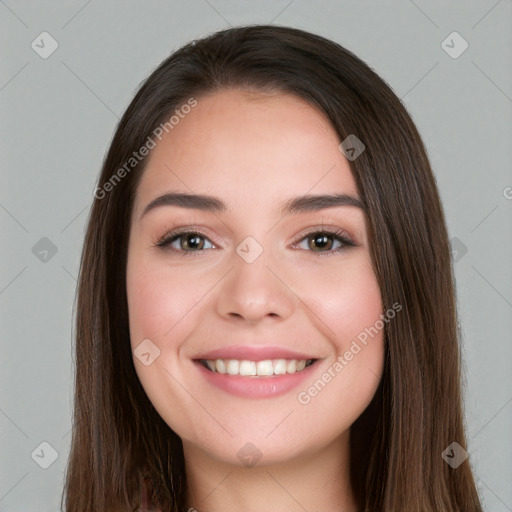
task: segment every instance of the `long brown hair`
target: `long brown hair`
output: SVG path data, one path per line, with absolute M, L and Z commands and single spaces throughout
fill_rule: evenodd
M 76 304 L 76 369 L 72 442 L 64 491 L 67 512 L 130 511 L 139 506 L 142 484 L 146 482 L 153 501 L 164 511 L 183 512 L 185 505 L 186 477 L 181 440 L 162 419 L 148 399 L 135 372 L 130 345 L 125 279 L 130 215 L 135 194 L 147 157 L 131 167 L 125 165 L 154 134 L 154 130 L 190 99 L 228 87 L 294 93 L 325 113 L 342 141 L 353 133 L 365 146 L 365 152 L 349 163 L 367 214 L 372 264 L 379 283 L 384 310 L 396 302 L 402 304 L 402 312 L 385 325 L 385 365 L 382 380 L 372 402 L 351 428 L 351 471 L 353 487 L 362 512 L 482 512 L 468 459 L 454 470 L 440 455 L 453 442 L 466 446 L 461 384 L 460 355 L 453 268 L 445 220 L 437 187 L 424 146 L 407 110 L 391 89 L 370 67 L 345 48 L 325 38 L 293 28 L 257 25 L 228 29 L 187 44 L 164 61 L 142 85 L 118 125 L 102 169 L 91 210 L 82 254 Z

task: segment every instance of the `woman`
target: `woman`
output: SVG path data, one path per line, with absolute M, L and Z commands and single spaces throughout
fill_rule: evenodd
M 300 30 L 273 26 L 230 28 L 184 46 L 163 62 L 144 83 L 120 121 L 99 178 L 84 245 L 77 298 L 75 421 L 65 489 L 67 511 L 161 510 L 166 511 L 294 510 L 478 512 L 482 511 L 466 452 L 460 383 L 459 340 L 449 242 L 437 188 L 421 138 L 400 100 L 366 64 L 336 43 Z

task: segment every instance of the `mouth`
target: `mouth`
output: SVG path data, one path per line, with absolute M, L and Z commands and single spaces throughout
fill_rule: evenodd
M 236 397 L 250 399 L 267 399 L 287 394 L 313 377 L 316 367 L 320 365 L 319 359 L 262 359 L 257 361 L 248 359 L 193 359 L 194 364 L 198 371 L 198 377 L 222 392 Z
M 201 359 L 197 360 L 204 368 L 214 373 L 224 374 L 228 376 L 255 377 L 271 377 L 289 374 L 299 373 L 315 363 L 318 359 L 271 359 L 255 361 L 254 360 L 220 359 Z

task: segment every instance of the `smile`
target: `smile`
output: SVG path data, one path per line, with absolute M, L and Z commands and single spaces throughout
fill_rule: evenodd
M 300 372 L 315 362 L 315 359 L 302 360 L 290 359 L 272 359 L 256 361 L 231 359 L 212 359 L 204 360 L 200 361 L 202 365 L 210 371 L 228 375 L 251 376 L 255 377 L 291 374 Z
M 295 387 L 304 386 L 304 381 L 311 379 L 319 365 L 319 359 L 265 359 L 256 361 L 248 359 L 200 359 L 193 360 L 201 378 L 222 392 L 233 396 L 252 399 L 261 399 L 275 397 L 291 392 Z

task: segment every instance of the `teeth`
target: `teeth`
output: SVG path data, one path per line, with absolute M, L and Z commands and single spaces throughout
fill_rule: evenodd
M 220 359 L 217 359 L 215 362 L 217 372 L 222 373 L 226 373 L 226 369 L 224 360 Z
M 274 374 L 278 375 L 287 373 L 286 372 L 286 360 L 282 359 L 280 359 L 275 361 L 273 366 L 274 368 Z
M 306 360 L 289 360 L 283 359 L 255 361 L 230 359 L 228 360 L 218 359 L 216 360 L 203 360 L 203 364 L 212 371 L 225 374 L 247 376 L 267 376 L 289 374 L 301 371 L 314 362 L 314 359 Z
M 235 375 L 239 373 L 239 361 L 237 360 L 228 360 L 226 367 L 227 369 L 227 373 L 231 375 Z M 212 368 L 213 371 L 216 368 Z
M 295 360 L 291 360 L 287 362 L 286 369 L 287 373 L 295 373 L 297 369 L 296 366 L 296 362 Z
M 252 375 L 252 376 L 256 375 L 256 363 L 253 361 L 244 360 L 240 362 L 238 374 L 246 376 L 248 376 Z
M 273 375 L 274 371 L 272 361 L 270 360 L 263 360 L 265 361 L 261 361 L 257 362 L 256 367 L 256 371 L 257 375 Z

